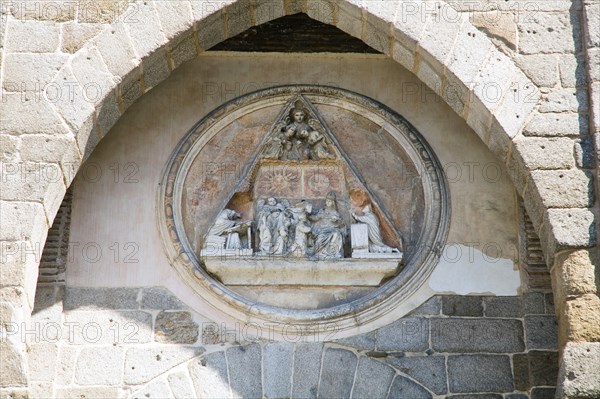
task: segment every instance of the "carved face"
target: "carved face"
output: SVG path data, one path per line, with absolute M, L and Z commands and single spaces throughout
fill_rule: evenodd
M 332 199 L 327 198 L 325 202 L 326 207 L 329 208 L 334 208 L 335 206 L 335 201 Z
M 303 122 L 305 115 L 304 111 L 300 110 L 294 112 L 293 117 L 295 122 L 299 123 Z
M 268 205 L 273 206 L 274 206 L 278 203 L 277 202 L 274 197 L 269 197 L 267 201 Z

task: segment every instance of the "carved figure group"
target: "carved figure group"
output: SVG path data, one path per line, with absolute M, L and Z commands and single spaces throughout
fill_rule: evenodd
M 315 120 L 306 121 L 306 111 L 297 104 L 290 114 L 289 123 L 278 124 L 275 129 L 276 133 L 268 142 L 263 154 L 263 158 L 291 161 L 298 161 L 307 160 L 318 161 L 322 159 L 332 159 L 336 156 L 330 152 L 324 135 L 312 126 L 319 123 Z
M 307 257 L 321 259 L 338 259 L 343 257 L 343 245 L 346 229 L 336 208 L 334 193 L 328 193 L 325 208 L 313 215 L 311 203 L 302 201 L 292 208 L 286 200 L 279 202 L 273 197 L 258 202 L 257 217 L 258 245 L 258 255 L 266 255 L 300 257 Z

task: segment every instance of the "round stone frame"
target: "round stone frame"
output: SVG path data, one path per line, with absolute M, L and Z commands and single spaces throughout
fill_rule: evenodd
M 225 103 L 210 113 L 195 125 L 180 142 L 167 163 L 158 194 L 158 222 L 162 240 L 170 263 L 190 287 L 210 304 L 228 316 L 244 324 L 250 323 L 265 326 L 276 333 L 285 334 L 285 328 L 292 324 L 301 335 L 320 335 L 328 331 L 342 332 L 360 327 L 360 331 L 371 330 L 365 325 L 373 323 L 401 305 L 425 283 L 438 262 L 448 234 L 450 211 L 449 191 L 441 165 L 430 147 L 418 131 L 401 116 L 381 103 L 356 93 L 335 87 L 308 85 L 294 85 L 274 87 L 250 93 Z M 384 127 L 403 147 L 420 171 L 425 199 L 425 223 L 417 244 L 405 259 L 403 268 L 395 277 L 381 285 L 374 292 L 344 304 L 313 310 L 301 310 L 276 307 L 254 302 L 235 292 L 214 279 L 201 267 L 199 259 L 192 249 L 183 228 L 181 217 L 181 187 L 193 160 L 204 145 L 225 125 L 243 115 L 266 106 L 283 105 L 294 95 L 303 94 L 325 100 L 329 104 L 357 112 Z

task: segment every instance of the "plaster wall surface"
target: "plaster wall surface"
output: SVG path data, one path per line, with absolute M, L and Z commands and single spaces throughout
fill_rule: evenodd
M 86 287 L 133 287 L 162 285 L 169 288 L 198 311 L 207 308 L 171 268 L 164 253 L 157 226 L 156 195 L 163 168 L 177 143 L 196 122 L 215 108 L 228 100 L 257 89 L 280 84 L 320 84 L 336 86 L 364 94 L 396 110 L 420 131 L 438 156 L 448 176 L 451 202 L 451 225 L 447 244 L 440 263 L 442 269 L 461 264 L 469 264 L 481 273 L 475 274 L 465 269 L 451 269 L 457 278 L 433 285 L 433 292 L 518 294 L 519 274 L 517 267 L 517 198 L 506 172 L 477 136 L 453 110 L 409 72 L 394 62 L 378 55 L 300 55 L 208 53 L 182 66 L 166 81 L 130 108 L 83 166 L 75 182 L 71 235 L 72 252 L 67 267 L 67 285 Z M 470 280 L 481 280 L 487 283 L 472 286 L 464 292 Z M 402 189 L 391 181 L 389 190 Z

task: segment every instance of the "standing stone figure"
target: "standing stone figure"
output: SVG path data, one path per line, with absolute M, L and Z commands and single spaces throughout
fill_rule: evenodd
M 339 259 L 343 257 L 343 239 L 345 231 L 345 227 L 342 221 L 341 216 L 337 210 L 336 205 L 336 197 L 335 193 L 331 192 L 327 194 L 325 202 L 325 208 L 319 211 L 313 218 L 314 223 L 312 229 L 312 233 L 314 237 L 314 255 L 319 259 Z
M 394 251 L 394 249 L 386 245 L 383 241 L 379 221 L 376 215 L 372 211 L 370 204 L 363 208 L 363 214 L 362 216 L 352 213 L 353 218 L 362 223 L 366 224 L 368 227 L 368 242 L 369 240 L 368 248 L 370 253 L 390 253 Z

